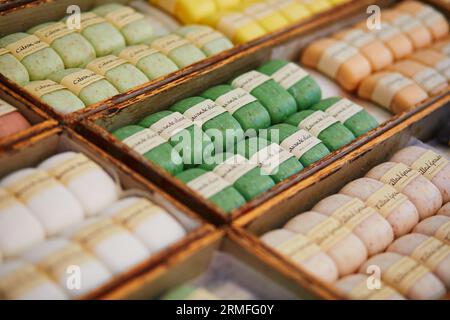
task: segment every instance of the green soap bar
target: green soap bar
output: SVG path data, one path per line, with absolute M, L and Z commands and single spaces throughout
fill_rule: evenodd
M 78 33 L 74 32 L 61 36 L 53 36 L 55 38 L 52 42 L 49 38 L 53 32 L 53 34 L 63 34 L 70 31 L 65 24 L 60 22 L 48 22 L 34 27 L 28 30 L 28 33 L 34 34 L 50 45 L 59 55 L 62 59 L 66 68 L 72 68 L 83 67 L 90 61 L 96 58 L 96 54 L 94 49 L 90 43 L 82 36 Z
M 80 32 L 82 36 L 88 40 L 95 50 L 97 57 L 105 56 L 123 48 L 126 46 L 126 41 L 121 32 L 103 18 L 92 12 L 85 12 L 80 15 L 81 25 L 82 29 Z M 67 21 L 68 18 L 64 18 L 63 22 Z M 93 20 L 96 23 L 90 24 Z
M 145 43 L 167 55 L 170 59 L 176 63 L 179 68 L 183 68 L 205 59 L 206 55 L 198 48 L 194 45 L 178 35 L 174 34 L 168 34 L 170 35 L 163 36 L 150 41 L 146 41 Z
M 313 135 L 320 139 L 327 147 L 331 151 L 335 151 L 353 141 L 355 137 L 352 132 L 348 129 L 336 119 L 327 115 L 327 114 L 321 111 L 307 110 L 296 113 L 287 120 L 286 123 L 293 125 L 310 132 Z
M 202 163 L 204 154 L 211 154 L 213 150 L 213 146 L 209 137 L 198 126 L 178 112 L 174 112 L 167 110 L 150 115 L 139 122 L 138 125 L 148 128 L 156 132 L 171 143 L 171 144 L 181 155 L 186 168 L 189 168 Z
M 77 96 L 83 101 L 86 106 L 89 106 L 101 101 L 105 100 L 119 94 L 118 90 L 110 83 L 105 79 L 101 79 L 83 88 Z M 50 75 L 49 79 L 59 83 L 67 76 L 79 72 L 86 71 L 85 69 L 73 68 L 71 69 L 67 69 Z
M 330 153 L 327 147 L 317 138 L 313 136 L 308 132 L 304 130 L 301 130 L 291 125 L 283 123 L 284 124 L 278 124 L 270 127 L 268 132 L 270 141 L 280 144 L 284 148 L 288 151 L 294 154 L 304 167 L 306 167 L 318 161 Z
M 215 101 L 219 105 L 225 108 L 239 123 L 244 131 L 251 129 L 257 130 L 267 128 L 270 126 L 271 122 L 270 116 L 267 110 L 261 105 L 257 99 L 243 89 L 239 88 L 235 89 L 229 85 L 218 85 L 207 90 L 201 95 L 204 97 Z
M 145 16 L 137 12 L 132 7 L 125 6 L 118 4 L 112 3 L 110 4 L 106 4 L 95 8 L 95 9 L 91 11 L 105 18 L 109 22 L 113 24 L 118 29 L 119 29 L 125 38 L 128 45 L 140 44 L 154 36 L 153 26 Z
M 221 33 L 215 30 L 208 26 L 200 25 L 187 25 L 176 30 L 175 32 L 181 36 L 185 38 L 191 42 L 199 48 L 208 56 L 212 56 L 219 53 L 233 48 L 233 43 Z
M 30 80 L 42 80 L 47 78 L 50 74 L 64 69 L 64 63 L 58 54 L 50 47 L 46 47 L 24 57 L 20 62 L 24 65 L 28 72 Z M 0 39 L 0 47 L 5 47 L 6 49 L 8 45 L 12 45 L 22 40 L 28 43 L 21 43 L 20 46 L 22 48 L 30 46 L 38 46 L 44 44 L 44 42 L 35 36 L 24 33 L 14 33 Z M 22 39 L 29 38 L 29 41 Z
M 27 70 L 24 65 L 22 65 L 12 54 L 2 51 L 7 49 L 0 48 L 0 52 L 4 52 L 0 54 L 0 73 L 12 81 L 22 86 L 29 82 L 29 75 Z
M 312 108 L 314 110 L 319 110 L 324 111 L 337 119 L 342 123 L 357 137 L 362 135 L 377 127 L 379 125 L 376 119 L 360 106 L 347 99 L 339 97 L 333 97 L 321 101 Z
M 178 153 L 174 151 L 170 143 L 164 142 L 154 147 L 154 145 L 158 143 L 152 143 L 155 139 L 155 135 L 157 140 L 162 139 L 155 133 L 148 129 L 146 129 L 140 126 L 132 125 L 123 127 L 113 132 L 114 136 L 121 141 L 135 137 L 137 141 L 130 142 L 129 146 L 139 153 L 145 158 L 169 172 L 170 174 L 175 175 L 183 171 L 183 167 L 182 160 Z M 138 149 L 131 145 L 138 146 L 143 149 Z M 148 148 L 144 147 L 145 144 L 151 145 Z M 146 134 L 143 133 L 145 129 Z M 146 150 L 150 148 L 150 150 Z
M 276 183 L 278 183 L 301 171 L 303 168 L 302 164 L 290 153 L 280 147 L 280 146 L 265 139 L 253 137 L 245 140 L 238 143 L 237 148 L 237 152 L 248 159 L 253 163 L 257 163 L 265 174 L 269 174 Z
M 244 205 L 246 202 L 243 196 L 230 184 L 215 174 L 198 168 L 188 170 L 176 175 L 178 179 L 192 188 L 202 196 L 206 198 L 227 213 Z
M 269 76 L 289 92 L 296 100 L 299 110 L 303 110 L 308 109 L 321 100 L 322 94 L 320 87 L 310 75 L 300 67 L 294 63 L 282 60 L 272 60 L 260 67 L 257 70 Z
M 142 44 L 142 45 L 131 46 L 117 52 L 118 56 L 128 61 L 134 65 L 140 70 L 150 79 L 155 79 L 169 74 L 179 70 L 178 66 L 168 57 L 162 53 L 153 49 L 146 45 Z
M 287 91 L 268 76 L 257 71 L 250 71 L 234 79 L 230 84 L 235 88 L 239 87 L 250 93 L 257 98 L 262 105 L 266 108 L 270 115 L 272 124 L 276 124 L 282 122 L 297 111 L 297 104 L 294 98 Z
M 208 171 L 212 171 L 233 185 L 235 189 L 239 191 L 244 196 L 247 201 L 249 201 L 272 188 L 275 184 L 271 177 L 262 173 L 260 168 L 253 164 L 241 155 L 234 155 L 230 153 L 223 153 L 214 155 L 213 160 L 203 164 L 199 167 Z
M 208 134 L 214 144 L 215 152 L 222 152 L 244 138 L 244 133 L 238 121 L 234 118 L 224 109 L 216 104 L 211 100 L 200 97 L 191 97 L 186 99 L 182 100 L 175 104 L 170 108 L 172 111 L 179 112 L 192 121 L 197 122 L 204 132 Z

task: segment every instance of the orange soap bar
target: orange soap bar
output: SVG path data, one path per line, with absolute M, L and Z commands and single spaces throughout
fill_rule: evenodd
M 446 38 L 434 44 L 431 48 L 432 49 L 449 57 L 450 57 L 450 38 Z
M 26 129 L 30 127 L 29 122 L 17 111 L 18 110 L 2 100 L 0 100 L 0 138 L 2 138 L 16 133 Z
M 435 69 L 444 76 L 448 80 L 450 80 L 450 58 L 443 54 L 430 49 L 426 49 L 416 52 L 409 57 L 416 61 L 431 67 Z

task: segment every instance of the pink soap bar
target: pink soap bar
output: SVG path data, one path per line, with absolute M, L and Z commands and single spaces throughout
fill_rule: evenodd
M 13 111 L 13 112 L 0 116 L 0 138 L 19 132 L 26 129 L 30 127 L 30 123 L 17 111 Z

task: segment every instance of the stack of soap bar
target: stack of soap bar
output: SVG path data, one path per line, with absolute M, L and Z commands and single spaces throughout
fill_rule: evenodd
M 30 80 L 41 80 L 47 78 L 50 74 L 64 69 L 64 63 L 58 54 L 48 44 L 37 37 L 37 36 L 24 33 L 14 33 L 0 39 L 0 47 L 4 47 L 22 63 L 26 68 L 29 74 Z
M 30 80 L 28 72 L 24 65 L 20 63 L 18 59 L 6 49 L 0 47 L 0 74 L 1 74 L 10 80 L 20 85 L 25 85 Z
M 360 106 L 345 98 L 337 97 L 333 97 L 331 98 L 325 99 L 313 106 L 313 110 L 323 111 L 340 121 L 346 127 L 357 137 L 362 135 L 377 127 L 379 122 Z
M 232 184 L 222 178 L 215 173 L 196 168 L 197 169 L 190 169 L 177 175 L 176 178 L 198 193 L 204 198 L 209 200 L 226 213 L 238 208 L 245 204 L 245 199 L 232 185 Z
M 411 59 L 431 67 L 435 69 L 444 76 L 445 76 L 447 80 L 450 80 L 450 58 L 443 54 L 430 49 L 426 49 L 424 50 L 418 51 L 414 53 L 410 56 Z
M 277 11 L 281 13 L 290 23 L 295 23 L 310 17 L 312 14 L 310 10 L 306 6 L 300 2 L 295 0 L 265 0 L 269 5 Z
M 30 123 L 19 113 L 17 109 L 4 101 L 0 99 L 0 138 L 5 137 L 11 135 L 27 129 L 30 127 Z
M 87 65 L 87 69 L 92 71 L 99 75 L 103 76 L 112 84 L 117 88 L 120 93 L 126 92 L 149 81 L 144 73 L 125 60 L 113 55 L 109 55 L 104 57 L 98 58 L 92 61 Z
M 196 23 L 209 16 L 214 13 L 217 9 L 216 4 L 214 0 L 175 0 L 171 1 L 163 0 L 150 0 L 151 3 L 156 5 L 162 8 L 166 11 L 174 15 L 185 24 Z
M 320 87 L 308 73 L 300 67 L 294 63 L 282 60 L 272 60 L 257 69 L 261 72 L 269 76 L 273 79 L 291 94 L 296 100 L 299 110 L 308 109 L 315 104 L 320 101 L 322 94 Z
M 350 299 L 357 300 L 405 300 L 404 296 L 403 296 L 394 289 L 384 283 L 381 283 L 381 288 L 376 290 L 369 289 L 367 285 L 369 279 L 367 275 L 363 274 L 356 274 L 347 276 L 341 279 L 335 283 L 336 287 L 346 293 Z
M 329 150 L 334 151 L 353 141 L 355 137 L 352 132 L 335 118 L 330 116 L 322 111 L 305 110 L 295 114 L 288 119 L 287 119 L 286 123 L 307 131 L 322 141 L 326 145 Z
M 244 4 L 242 8 L 242 12 L 256 20 L 267 32 L 273 32 L 278 30 L 289 25 L 289 21 L 279 12 L 269 5 L 263 2 L 255 1 L 245 1 L 250 3 L 248 4 Z
M 183 164 L 180 156 L 165 139 L 161 137 L 155 132 L 149 129 L 134 125 L 130 125 L 119 129 L 113 132 L 114 136 L 135 151 L 147 159 L 174 175 L 182 171 L 183 171 Z
M 188 40 L 203 51 L 207 56 L 211 56 L 216 54 L 227 50 L 233 48 L 233 45 L 229 39 L 219 32 L 207 26 L 197 25 L 190 25 L 179 28 L 176 33 Z
M 84 37 L 77 33 L 75 29 L 69 29 L 65 23 L 59 22 L 48 22 L 34 27 L 28 30 L 28 33 L 33 34 L 48 44 L 57 52 L 64 62 L 65 68 L 72 68 L 83 67 L 90 61 L 96 58 L 96 54 L 94 49 L 88 41 Z
M 178 70 L 178 66 L 168 57 L 157 50 L 150 47 L 144 44 L 140 45 L 130 46 L 116 53 L 119 57 L 126 60 L 135 66 L 145 74 L 148 78 L 152 80 L 169 74 L 174 72 Z
M 108 99 L 120 93 L 113 85 L 102 76 L 90 70 L 84 69 L 73 68 L 50 74 L 49 79 L 61 84 L 67 88 L 81 99 L 87 107 L 101 101 Z
M 85 104 L 73 93 L 68 89 L 62 85 L 51 80 L 41 80 L 39 81 L 33 81 L 27 84 L 24 89 L 37 98 L 42 100 L 56 111 L 62 114 L 68 114 L 85 108 Z

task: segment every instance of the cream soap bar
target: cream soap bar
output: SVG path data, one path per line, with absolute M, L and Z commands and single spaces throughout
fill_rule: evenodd
M 354 275 L 350 275 L 340 279 L 335 284 L 336 287 L 346 293 L 350 299 L 359 300 L 405 300 L 405 298 L 394 289 L 384 283 L 381 283 L 381 288 L 373 289 L 369 289 L 368 284 L 367 286 L 369 280 L 368 276 L 361 274 L 356 274 Z
M 415 227 L 413 231 L 417 233 L 430 236 L 440 240 L 450 246 L 450 216 L 441 215 L 437 215 L 426 219 L 422 221 Z

